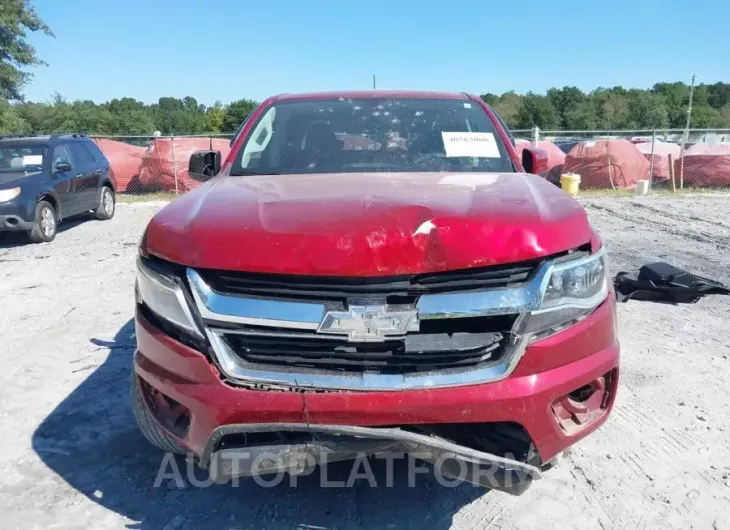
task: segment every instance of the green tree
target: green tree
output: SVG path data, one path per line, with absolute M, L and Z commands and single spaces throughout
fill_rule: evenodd
M 693 106 L 691 116 L 691 128 L 718 128 L 722 126 L 723 119 L 721 114 L 718 110 L 714 109 L 708 105 Z
M 17 106 L 0 98 L 0 135 L 6 134 L 29 133 L 30 131 L 30 126 L 23 118 Z
M 171 112 L 180 111 L 184 109 L 183 101 L 177 98 L 169 97 L 159 97 L 157 107 L 159 111 L 164 112 Z
M 490 93 L 486 93 L 481 95 L 480 98 L 488 104 L 492 106 L 493 106 L 498 102 L 500 98 L 498 95 Z
M 32 76 L 29 72 L 24 71 L 25 68 L 47 64 L 36 56 L 36 49 L 27 42 L 27 33 L 39 31 L 52 37 L 53 33 L 47 25 L 39 16 L 27 0 L 0 0 L 0 100 L 23 100 L 22 88 Z
M 495 110 L 505 122 L 510 127 L 516 128 L 518 121 L 518 116 L 522 106 L 522 97 L 511 90 L 501 95 L 498 101 L 493 104 Z
M 150 113 L 145 109 L 135 109 L 116 114 L 112 114 L 112 124 L 110 128 L 110 134 L 139 135 L 152 135 L 156 129 L 156 125 Z
M 225 109 L 223 122 L 222 126 L 223 132 L 234 132 L 252 111 L 253 112 L 258 105 L 258 103 L 249 99 L 242 99 L 233 102 Z
M 600 128 L 600 120 L 595 102 L 588 98 L 571 108 L 567 108 L 562 120 L 565 128 L 571 130 L 594 130 Z
M 559 128 L 561 119 L 559 114 L 547 96 L 540 95 L 529 92 L 522 98 L 522 105 L 517 116 L 517 128 L 522 129 L 529 128 L 535 126 L 549 130 Z
M 197 100 L 190 96 L 186 96 L 182 101 L 183 105 L 183 109 L 189 112 L 197 113 L 200 112 L 199 106 Z
M 197 102 L 194 98 L 188 96 L 184 99 L 180 99 L 171 97 L 161 97 L 155 105 L 150 106 L 151 113 L 153 117 L 156 129 L 161 131 L 164 134 L 193 134 L 202 130 L 203 124 L 203 116 L 199 111 L 199 106 Z
M 675 82 L 671 83 L 656 83 L 651 90 L 652 93 L 662 96 L 664 98 L 668 114 L 669 122 L 669 126 L 673 128 L 680 128 L 685 126 L 686 116 L 686 110 L 689 98 L 689 88 L 684 82 Z
M 660 96 L 651 93 L 644 90 L 633 89 L 628 91 L 626 98 L 628 112 L 628 116 L 625 123 L 626 127 L 631 129 L 664 128 L 668 127 L 669 123 L 669 118 L 664 99 Z
M 702 106 L 709 106 L 709 89 L 708 85 L 700 84 L 694 88 L 693 97 L 693 105 Z
M 216 101 L 212 107 L 208 107 L 205 111 L 205 114 L 203 120 L 203 132 L 216 133 L 223 132 L 223 126 L 225 118 L 225 109 L 220 101 Z
M 730 84 L 718 82 L 708 87 L 708 104 L 716 109 L 721 109 L 730 103 Z
M 629 117 L 629 111 L 627 98 L 625 94 L 626 90 L 613 88 L 614 89 L 598 89 L 591 94 L 595 99 L 599 112 L 601 128 L 608 129 L 625 128 Z
M 114 99 L 108 102 L 104 105 L 111 113 L 116 114 L 133 111 L 142 110 L 147 110 L 147 107 L 144 103 L 133 98 L 126 97 L 119 99 Z
M 730 128 L 730 103 L 725 104 L 720 110 L 721 127 L 726 128 Z
M 27 124 L 28 130 L 22 130 L 14 131 L 17 133 L 23 133 L 38 134 L 44 132 L 44 127 L 45 121 L 49 113 L 49 105 L 40 103 L 24 103 L 16 105 L 18 114 L 24 121 Z
M 585 102 L 586 96 L 579 88 L 575 87 L 566 86 L 561 89 L 554 88 L 547 90 L 547 97 L 550 101 L 561 117 L 560 122 L 560 126 L 568 128 L 573 126 L 567 124 L 566 118 L 569 113 Z M 588 110 L 584 107 L 581 112 Z

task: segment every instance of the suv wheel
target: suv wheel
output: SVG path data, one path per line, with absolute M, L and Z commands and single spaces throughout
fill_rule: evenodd
M 111 188 L 104 186 L 101 189 L 99 204 L 94 213 L 97 220 L 109 220 L 114 216 L 115 210 L 115 195 Z
M 36 205 L 35 214 L 35 219 L 33 227 L 29 234 L 30 240 L 34 243 L 51 242 L 55 238 L 57 231 L 57 218 L 55 209 L 48 201 L 41 201 Z

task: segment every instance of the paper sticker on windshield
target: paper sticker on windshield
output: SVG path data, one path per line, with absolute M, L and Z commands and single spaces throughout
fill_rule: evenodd
M 24 155 L 23 158 L 23 166 L 33 166 L 42 165 L 43 155 Z
M 467 132 L 442 132 L 442 136 L 446 155 L 448 157 L 468 157 L 491 158 L 500 158 L 500 153 L 493 133 Z

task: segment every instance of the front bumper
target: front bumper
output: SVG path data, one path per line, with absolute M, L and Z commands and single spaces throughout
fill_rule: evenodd
M 34 221 L 34 210 L 29 213 L 26 203 L 21 196 L 5 203 L 0 203 L 0 231 L 27 231 L 32 229 Z
M 505 379 L 489 383 L 449 388 L 362 392 L 344 391 L 321 392 L 311 391 L 300 392 L 244 389 L 224 382 L 217 368 L 202 354 L 174 340 L 153 326 L 138 313 L 136 323 L 138 347 L 135 357 L 136 374 L 153 388 L 189 409 L 189 424 L 183 433 L 175 433 L 167 429 L 185 448 L 206 460 L 218 449 L 213 441 L 221 429 L 266 424 L 296 424 L 311 430 L 324 426 L 381 427 L 427 424 L 474 424 L 507 423 L 520 425 L 527 434 L 541 463 L 545 463 L 604 423 L 613 405 L 618 378 L 619 346 L 616 336 L 615 303 L 612 295 L 587 318 L 562 332 L 529 345 L 513 372 Z M 565 397 L 578 389 L 594 383 L 603 390 L 598 402 L 579 410 Z
M 520 496 L 536 480 L 541 478 L 541 470 L 534 465 L 465 447 L 441 438 L 412 432 L 399 428 L 379 428 L 352 426 L 274 423 L 270 424 L 230 425 L 215 430 L 200 458 L 201 467 L 209 469 L 213 480 L 224 483 L 235 477 L 287 472 L 291 474 L 303 474 L 311 471 L 314 466 L 369 455 L 406 453 L 415 458 L 431 463 L 442 477 L 464 481 Z M 250 447 L 216 449 L 221 440 L 228 435 L 251 435 L 282 432 L 310 434 L 312 439 L 295 443 L 284 442 Z

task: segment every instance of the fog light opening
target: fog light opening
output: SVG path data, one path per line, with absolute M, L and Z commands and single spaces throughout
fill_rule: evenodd
M 554 401 L 552 405 L 552 410 L 557 422 L 565 433 L 571 435 L 584 429 L 604 415 L 610 403 L 613 392 L 612 377 L 613 373 L 609 373 L 577 388 Z
M 572 400 L 579 403 L 583 403 L 589 400 L 590 398 L 597 390 L 596 386 L 593 384 L 589 384 L 581 387 L 575 390 L 568 394 L 571 399 Z
M 152 414 L 159 423 L 173 434 L 181 438 L 185 437 L 190 426 L 191 418 L 191 414 L 189 409 L 175 400 L 159 391 L 139 377 L 139 383 L 148 408 Z

